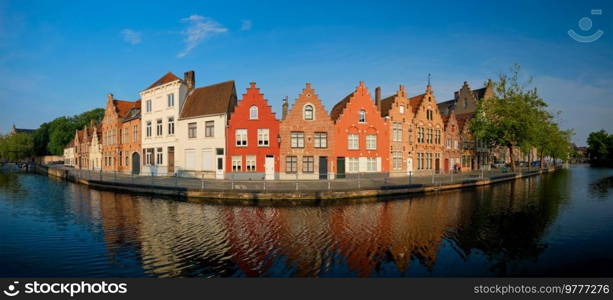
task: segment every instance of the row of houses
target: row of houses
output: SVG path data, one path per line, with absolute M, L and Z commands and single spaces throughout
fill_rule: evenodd
M 140 99 L 133 101 L 117 100 L 111 93 L 107 97 L 105 115 L 100 124 L 92 123 L 75 133 L 75 137 L 64 150 L 65 164 L 81 169 L 112 171 L 137 174 L 170 176 L 174 175 L 204 178 L 267 179 L 328 179 L 349 177 L 365 173 L 387 173 L 391 176 L 424 175 L 435 173 L 463 172 L 489 166 L 492 155 L 488 149 L 473 139 L 467 125 L 477 106 L 477 102 L 494 96 L 491 82 L 481 89 L 471 90 L 466 82 L 450 101 L 438 103 L 429 82 L 422 94 L 410 97 L 402 84 L 391 96 L 383 98 L 380 87 L 375 88 L 373 97 L 363 81 L 328 112 L 311 84 L 307 83 L 291 106 L 286 96 L 282 105 L 282 114 L 279 119 L 258 87 L 253 81 L 238 100 L 234 80 L 196 88 L 194 71 L 188 71 L 182 79 L 171 73 L 166 74 L 139 93 Z

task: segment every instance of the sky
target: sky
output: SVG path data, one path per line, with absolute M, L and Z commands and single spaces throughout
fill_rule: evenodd
M 311 83 L 328 110 L 363 81 L 371 91 L 380 85 L 383 96 L 394 94 L 399 84 L 404 84 L 410 96 L 424 93 L 429 72 L 437 101 L 450 100 L 466 80 L 472 88 L 480 88 L 488 78 L 496 79 L 501 72 L 506 72 L 517 62 L 552 110 L 558 112 L 561 127 L 575 129 L 574 143 L 584 145 L 589 132 L 601 129 L 613 131 L 613 1 L 357 1 L 26 1 L 0 0 L 0 133 L 7 133 L 14 123 L 18 128 L 34 128 L 59 116 L 72 115 L 105 105 L 106 94 L 113 93 L 116 99 L 136 100 L 142 90 L 170 70 L 181 78 L 186 70 L 196 71 L 196 87 L 235 79 L 239 99 L 251 81 L 255 82 L 280 117 L 282 99 L 287 95 L 293 103 L 307 81 Z M 579 42 L 569 36 L 570 29 L 583 36 L 590 36 L 601 30 L 603 35 L 589 43 Z

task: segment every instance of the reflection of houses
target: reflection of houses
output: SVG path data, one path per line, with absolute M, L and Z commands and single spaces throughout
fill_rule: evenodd
M 109 171 L 132 172 L 138 174 L 140 170 L 140 100 L 133 102 L 114 99 L 112 94 L 108 94 L 105 112 L 102 122 L 102 170 Z
M 382 117 L 388 118 L 388 122 L 390 139 L 390 147 L 391 155 L 389 161 L 390 165 L 389 168 L 391 176 L 405 176 L 408 174 L 413 174 L 413 149 L 414 145 L 413 136 L 413 110 L 410 105 L 408 98 L 403 85 L 400 85 L 399 89 L 395 94 L 380 101 L 380 88 L 376 89 L 375 101 L 380 109 Z
M 270 180 L 275 179 L 279 169 L 279 121 L 268 102 L 253 81 L 246 92 L 238 102 L 230 118 L 226 132 L 227 142 L 226 170 L 230 172 L 229 176 L 238 179 L 263 179 Z
M 364 83 L 360 82 L 356 90 L 336 104 L 331 111 L 331 117 L 335 124 L 335 149 L 337 177 L 342 178 L 347 174 L 371 172 L 389 172 L 389 133 L 388 124 L 384 119 L 372 99 Z
M 224 82 L 194 89 L 189 92 L 180 113 L 177 130 L 178 143 L 175 155 L 177 170 L 183 175 L 187 174 L 211 178 L 224 179 L 225 165 L 226 137 L 225 132 L 229 117 L 236 105 L 237 99 L 234 81 Z
M 300 94 L 291 109 L 287 112 L 288 106 L 287 100 L 283 105 L 283 115 L 280 125 L 281 148 L 280 153 L 280 179 L 320 179 L 333 178 L 335 170 L 334 145 L 335 138 L 334 125 L 323 105 L 309 82 Z

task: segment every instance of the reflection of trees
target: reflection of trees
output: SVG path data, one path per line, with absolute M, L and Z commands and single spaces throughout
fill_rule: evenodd
M 0 191 L 3 193 L 11 194 L 11 198 L 14 198 L 15 195 L 19 195 L 22 198 L 26 198 L 28 190 L 24 188 L 19 179 L 21 175 L 9 172 L 9 173 L 0 172 Z
M 567 172 L 553 176 L 534 177 L 498 185 L 493 189 L 487 189 L 483 197 L 474 197 L 479 201 L 478 205 L 474 205 L 470 214 L 470 221 L 466 222 L 449 238 L 455 242 L 456 249 L 465 259 L 475 250 L 482 252 L 492 262 L 491 271 L 500 275 L 505 275 L 509 273 L 508 267 L 512 264 L 521 260 L 536 260 L 547 246 L 542 239 L 550 224 L 555 220 L 559 213 L 560 204 L 564 201 L 570 187 Z M 470 192 L 465 195 L 470 198 Z

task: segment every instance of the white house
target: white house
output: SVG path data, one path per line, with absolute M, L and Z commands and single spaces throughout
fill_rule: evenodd
M 175 163 L 175 156 L 178 139 L 176 132 L 176 127 L 179 117 L 179 113 L 185 101 L 187 93 L 194 88 L 195 80 L 195 76 L 193 71 L 187 71 L 183 80 L 170 72 L 166 74 L 147 88 L 139 93 L 142 101 L 141 114 L 141 129 L 142 137 L 141 142 L 143 154 L 143 168 L 141 174 L 148 175 L 172 175 L 176 172 Z
M 69 166 L 74 167 L 75 163 L 75 154 L 74 139 L 69 142 L 69 143 L 64 149 L 63 157 L 65 166 Z
M 189 92 L 180 113 L 176 134 L 179 140 L 175 157 L 175 167 L 181 176 L 196 176 L 200 178 L 213 178 L 224 179 L 225 169 L 226 138 L 225 134 L 228 118 L 234 109 L 237 99 L 234 81 L 227 81 L 218 84 L 197 88 Z
M 91 170 L 100 170 L 102 167 L 102 161 L 103 157 L 102 152 L 102 145 L 100 142 L 101 133 L 102 129 L 101 125 L 94 125 L 94 129 L 92 133 L 91 142 L 89 148 L 89 161 L 90 159 L 89 168 Z

